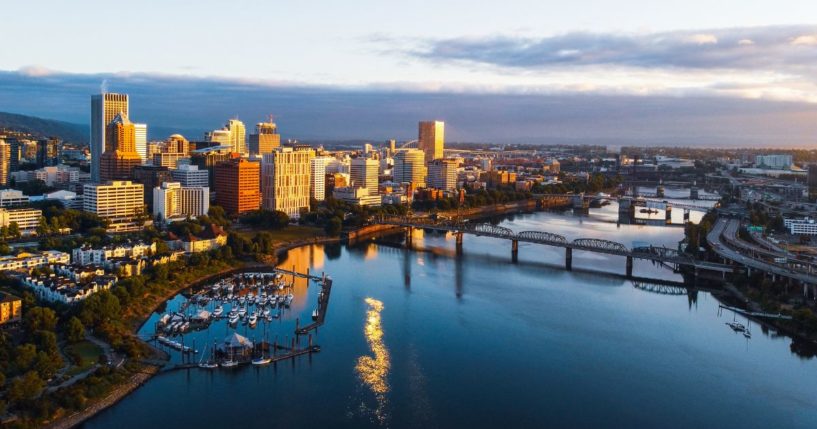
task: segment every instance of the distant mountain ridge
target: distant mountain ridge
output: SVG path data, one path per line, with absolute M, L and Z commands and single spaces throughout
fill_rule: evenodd
M 89 129 L 88 125 L 78 124 L 61 121 L 5 112 L 0 112 L 0 127 L 4 127 L 26 132 L 43 137 L 55 136 L 60 138 L 64 141 L 74 143 L 87 144 L 89 140 Z

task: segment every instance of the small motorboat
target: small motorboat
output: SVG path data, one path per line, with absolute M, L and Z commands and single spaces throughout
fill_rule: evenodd
M 267 357 L 266 358 L 262 356 L 263 357 L 256 358 L 252 360 L 252 365 L 265 365 L 270 363 L 271 359 Z

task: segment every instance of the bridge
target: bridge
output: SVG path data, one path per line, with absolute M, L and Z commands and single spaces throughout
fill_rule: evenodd
M 651 205 L 652 207 L 661 206 L 680 208 L 685 210 L 706 212 L 712 209 L 713 206 L 684 203 L 667 199 L 639 197 L 626 196 L 620 197 L 609 195 L 600 195 L 579 193 L 581 194 L 533 194 L 532 196 L 536 198 L 565 198 L 569 200 L 576 206 L 578 202 L 587 203 L 592 201 L 607 200 L 611 200 L 620 201 L 625 199 L 636 205 Z
M 407 245 L 411 245 L 411 232 L 414 228 L 455 233 L 457 252 L 461 254 L 463 245 L 463 235 L 467 234 L 509 240 L 512 244 L 512 257 L 515 262 L 518 256 L 518 243 L 522 242 L 565 248 L 565 268 L 572 271 L 572 255 L 574 250 L 591 252 L 626 257 L 626 277 L 632 277 L 633 259 L 649 260 L 668 265 L 675 269 L 685 266 L 693 269 L 696 274 L 700 270 L 716 271 L 725 274 L 733 271 L 733 266 L 699 260 L 670 248 L 651 246 L 644 246 L 629 248 L 623 244 L 608 240 L 596 238 L 580 238 L 569 240 L 557 233 L 546 231 L 529 231 L 515 232 L 508 228 L 492 224 L 443 219 L 434 219 L 426 217 L 396 216 L 383 216 L 375 221 L 380 224 L 403 227 L 407 230 L 406 239 Z

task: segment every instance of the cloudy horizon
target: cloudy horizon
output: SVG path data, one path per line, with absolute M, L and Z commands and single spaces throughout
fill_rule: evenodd
M 658 9 L 645 0 L 631 0 L 618 6 L 590 0 L 560 6 L 558 16 L 547 2 L 528 1 L 471 3 L 454 0 L 435 2 L 432 10 L 422 2 L 381 7 L 368 0 L 356 0 L 347 5 L 280 5 L 275 2 L 239 1 L 233 6 L 240 16 L 232 25 L 202 25 L 224 18 L 222 3 L 205 1 L 192 9 L 179 2 L 149 2 L 114 20 L 106 20 L 105 3 L 94 0 L 77 4 L 58 3 L 43 25 L 47 32 L 32 31 L 24 20 L 10 20 L 0 31 L 0 39 L 15 41 L 0 46 L 0 110 L 87 124 L 89 97 L 102 87 L 130 94 L 133 120 L 147 122 L 155 139 L 172 130 L 195 135 L 219 127 L 229 118 L 238 117 L 250 127 L 273 113 L 285 138 L 328 140 L 414 138 L 418 120 L 434 118 L 447 121 L 448 140 L 499 143 L 576 143 L 649 145 L 814 147 L 817 137 L 817 25 L 801 23 L 810 8 L 808 2 L 784 0 L 773 6 L 728 0 L 714 4 L 700 0 L 667 3 Z M 36 4 L 14 4 L 15 16 L 33 16 Z M 95 30 L 77 31 L 78 24 Z

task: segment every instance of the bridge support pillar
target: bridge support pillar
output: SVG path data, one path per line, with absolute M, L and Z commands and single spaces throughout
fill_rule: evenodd
M 512 240 L 512 261 L 517 263 L 518 259 L 518 240 Z
M 412 247 L 412 242 L 413 228 L 411 227 L 407 227 L 405 231 L 406 233 L 405 240 L 407 249 Z
M 572 271 L 572 248 L 566 248 L 565 251 L 565 266 L 566 270 L 571 271 Z
M 672 206 L 668 203 L 665 209 L 665 224 L 667 225 L 671 225 L 672 223 Z
M 632 278 L 633 266 L 633 257 L 631 256 L 627 256 L 626 259 L 626 277 L 628 278 Z
M 457 232 L 455 233 L 456 243 L 456 253 L 460 256 L 463 252 L 463 233 L 461 232 Z

